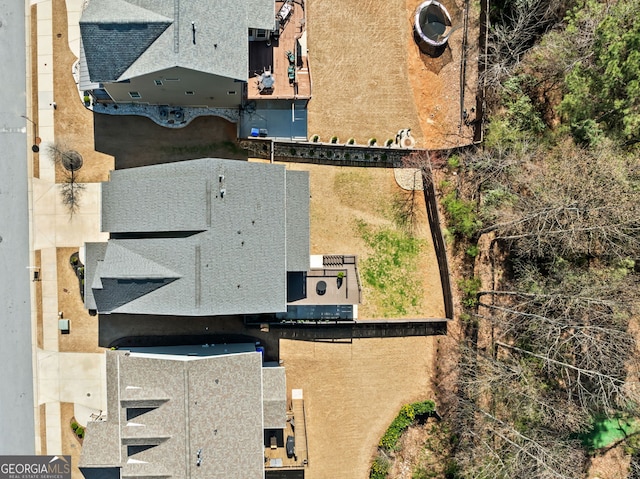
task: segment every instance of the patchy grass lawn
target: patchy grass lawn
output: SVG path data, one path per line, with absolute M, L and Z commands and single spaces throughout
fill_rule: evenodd
M 410 315 L 419 316 L 421 311 L 423 292 L 421 277 L 418 270 L 418 261 L 420 255 L 426 247 L 426 240 L 415 237 L 396 227 L 374 228 L 361 221 L 358 225 L 359 231 L 372 253 L 360 262 L 360 273 L 365 285 L 369 288 L 378 316 L 385 317 L 400 317 Z

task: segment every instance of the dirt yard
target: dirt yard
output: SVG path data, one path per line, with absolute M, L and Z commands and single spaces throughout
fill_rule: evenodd
M 53 46 L 54 66 L 53 70 L 54 78 L 54 96 L 57 107 L 54 113 L 54 130 L 56 141 L 63 149 L 71 149 L 77 151 L 82 155 L 84 162 L 83 166 L 78 173 L 79 182 L 83 183 L 104 181 L 108 180 L 108 173 L 113 167 L 113 157 L 94 151 L 93 114 L 83 106 L 79 94 L 72 72 L 72 66 L 77 59 L 69 48 L 67 12 L 65 0 L 52 0 L 53 8 Z M 63 182 L 66 174 L 60 165 L 56 171 L 56 182 Z M 47 145 L 41 145 L 46 151 Z
M 78 466 L 81 452 L 81 444 L 71 427 L 71 423 L 74 416 L 74 404 L 62 402 L 60 404 L 60 415 L 62 443 L 62 453 L 65 455 L 71 455 L 71 464 L 72 462 L 71 475 L 72 479 L 85 479 Z
M 369 225 L 395 228 L 393 207 L 399 202 L 405 201 L 410 193 L 399 188 L 390 169 L 337 167 L 318 165 L 288 163 L 287 168 L 310 171 L 311 189 L 311 254 L 357 254 L 361 260 L 372 254 L 371 249 L 366 245 L 358 231 L 357 221 L 362 221 Z M 420 317 L 444 317 L 444 307 L 438 267 L 426 213 L 426 209 L 423 195 L 416 195 L 416 234 L 424 240 L 424 248 L 420 256 L 416 279 L 420 282 L 423 294 L 420 309 Z M 359 318 L 380 318 L 375 291 L 363 284 L 363 294 L 362 303 L 359 308 Z
M 318 134 L 324 142 L 336 134 L 342 142 L 353 136 L 361 145 L 374 136 L 380 143 L 392 137 L 402 128 L 411 128 L 418 147 L 435 149 L 471 143 L 472 128 L 460 126 L 460 103 L 462 28 L 452 35 L 449 46 L 439 58 L 431 58 L 421 53 L 413 38 L 412 22 L 415 10 L 422 0 L 393 0 L 386 2 L 371 0 L 345 3 L 339 0 L 327 0 L 320 2 L 308 2 L 307 8 L 310 68 L 313 82 L 312 100 L 309 105 L 309 135 Z M 467 74 L 464 106 L 469 110 L 475 105 L 475 88 L 477 76 L 475 45 L 477 45 L 478 27 L 477 22 L 470 24 Z M 449 9 L 454 26 L 463 24 L 462 0 L 446 0 L 442 3 Z
M 287 388 L 303 388 L 308 438 L 309 466 L 305 476 L 309 479 L 363 479 L 368 477 L 369 468 L 379 440 L 403 404 L 431 398 L 430 381 L 434 349 L 434 337 L 413 337 L 407 338 L 361 339 L 349 344 L 310 342 L 281 341 L 280 349 L 287 375 Z
M 98 347 L 98 318 L 89 315 L 83 304 L 80 294 L 79 282 L 69 262 L 70 256 L 79 248 L 57 248 L 57 269 L 58 303 L 59 311 L 63 312 L 64 318 L 70 320 L 70 334 L 60 334 L 58 342 L 60 352 L 102 352 L 105 350 Z
M 608 450 L 591 458 L 588 476 L 591 479 L 627 479 L 629 472 L 630 456 L 625 453 L 623 444 Z
M 424 146 L 432 149 L 449 148 L 469 144 L 473 141 L 473 128 L 461 121 L 461 110 L 467 109 L 468 121 L 473 121 L 476 115 L 472 111 L 476 105 L 476 100 L 479 23 L 479 10 L 473 4 L 470 8 L 466 57 L 467 59 L 464 75 L 464 88 L 460 87 L 462 83 L 461 66 L 463 44 L 464 2 L 460 0 L 443 0 L 442 3 L 451 15 L 453 27 L 462 27 L 451 35 L 446 49 L 440 56 L 435 58 L 421 52 L 412 35 L 407 35 L 407 55 L 409 78 L 412 87 L 414 104 L 418 105 L 418 113 L 421 129 L 426 140 Z M 414 11 L 424 0 L 406 0 L 408 19 L 408 29 L 412 29 Z

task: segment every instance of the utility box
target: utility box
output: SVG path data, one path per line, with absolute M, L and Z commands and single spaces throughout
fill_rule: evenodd
M 69 334 L 70 330 L 70 320 L 68 319 L 59 319 L 58 324 L 59 329 L 62 334 Z

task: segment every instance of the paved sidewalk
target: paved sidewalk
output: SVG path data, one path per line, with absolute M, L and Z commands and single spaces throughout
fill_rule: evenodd
M 43 349 L 38 349 L 34 339 L 35 361 L 35 375 L 34 380 L 36 411 L 40 405 L 45 404 L 46 444 L 40 444 L 39 427 L 34 428 L 39 452 L 45 450 L 47 454 L 63 454 L 62 429 L 68 424 L 61 424 L 61 402 L 75 403 L 81 411 L 91 410 L 98 411 L 106 409 L 106 389 L 104 355 L 99 353 L 59 353 L 58 339 L 60 333 L 58 329 L 58 295 L 56 249 L 62 247 L 80 248 L 85 242 L 104 241 L 109 236 L 100 232 L 100 183 L 86 184 L 82 194 L 79 209 L 72 217 L 61 201 L 60 185 L 55 183 L 55 170 L 46 150 L 46 145 L 54 142 L 54 100 L 52 9 L 51 0 L 32 2 L 37 3 L 38 131 L 43 143 L 39 158 L 39 178 L 31 178 L 31 255 L 37 250 L 41 250 L 41 269 Z M 79 50 L 79 20 L 82 0 L 68 0 L 67 5 L 68 10 L 70 47 L 77 56 Z M 32 308 L 32 322 L 36 324 L 36 304 Z M 27 10 L 27 26 L 31 23 Z M 70 322 L 73 335 L 73 317 Z M 37 300 L 34 293 L 31 300 Z

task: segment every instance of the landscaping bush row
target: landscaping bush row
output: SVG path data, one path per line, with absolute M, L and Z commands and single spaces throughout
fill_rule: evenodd
M 85 431 L 84 428 L 75 421 L 71 423 L 71 427 L 74 432 L 78 438 L 82 439 Z
M 377 144 L 377 140 L 374 136 L 367 141 L 368 146 L 374 146 Z M 338 144 L 339 140 L 338 136 L 333 136 L 329 139 L 331 144 Z M 319 143 L 320 139 L 319 135 L 313 135 L 310 140 L 314 143 Z M 394 139 L 387 139 L 385 142 L 385 146 L 390 147 L 394 143 Z M 346 144 L 351 145 L 355 145 L 356 143 L 355 139 L 352 137 L 347 140 Z
M 307 157 L 314 158 L 340 160 L 369 161 L 377 162 L 381 161 L 384 162 L 388 161 L 389 157 L 387 153 L 376 154 L 345 151 L 347 152 L 337 152 L 330 149 L 324 149 L 320 146 L 317 151 L 315 148 L 309 149 L 301 148 L 297 149 L 292 147 L 288 151 L 288 155 L 282 155 L 287 156 L 301 158 Z M 276 156 L 280 156 L 277 149 L 275 155 Z
M 404 405 L 381 439 L 379 445 L 383 449 L 388 452 L 392 452 L 396 449 L 397 443 L 404 431 L 418 419 L 423 419 L 430 416 L 435 410 L 435 403 L 429 399 L 425 401 Z

